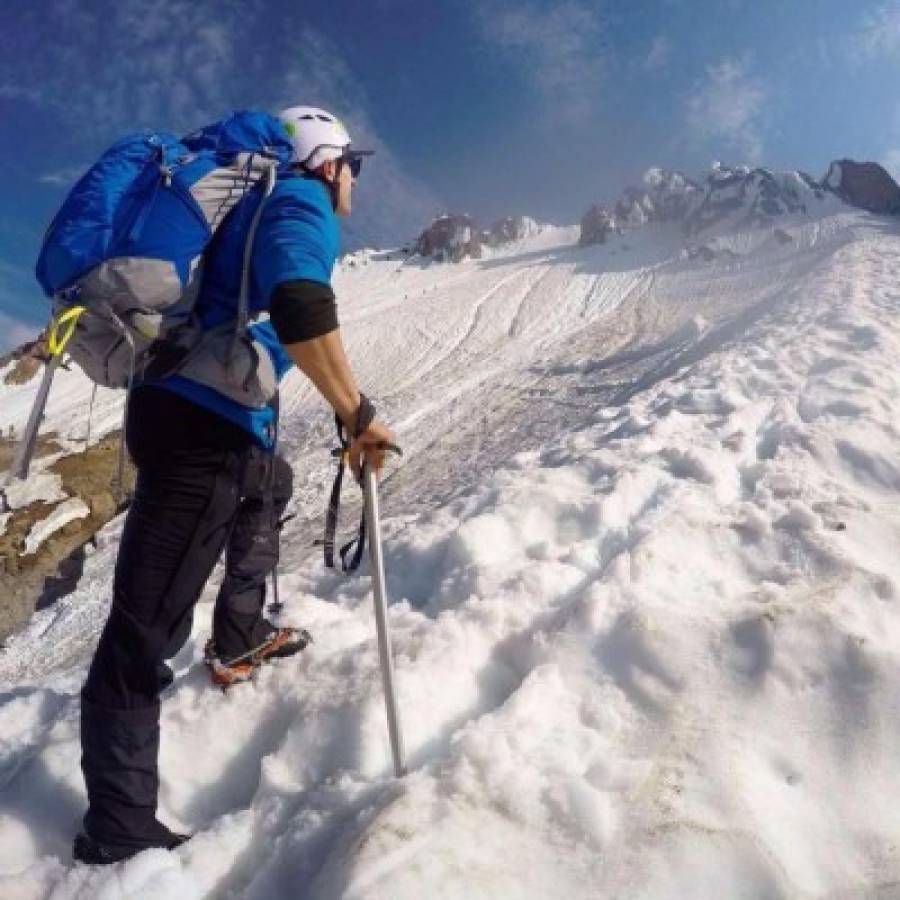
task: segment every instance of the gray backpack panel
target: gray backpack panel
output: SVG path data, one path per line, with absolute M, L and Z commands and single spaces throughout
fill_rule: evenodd
M 83 276 L 78 283 L 82 296 L 89 299 L 65 349 L 92 380 L 107 387 L 126 388 L 132 375 L 140 376 L 152 358 L 154 349 L 174 331 L 185 326 L 189 319 L 197 288 L 195 276 L 187 291 L 183 291 L 177 272 L 170 261 L 145 258 L 122 257 L 108 260 Z M 63 304 L 55 312 L 65 309 Z
M 258 409 L 264 407 L 277 392 L 277 377 L 269 351 L 260 342 L 253 340 L 249 331 L 236 336 L 233 327 L 230 323 L 222 328 L 206 332 L 178 370 L 178 374 L 207 386 L 245 406 Z

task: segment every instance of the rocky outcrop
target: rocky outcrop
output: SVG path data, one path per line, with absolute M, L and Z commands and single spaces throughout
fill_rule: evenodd
M 832 162 L 824 183 L 848 204 L 873 213 L 884 215 L 900 214 L 900 186 L 881 165 L 873 162 L 857 162 L 847 159 Z
M 703 190 L 701 186 L 680 172 L 655 167 L 646 171 L 642 180 L 642 187 L 625 188 L 624 196 L 634 201 L 638 199 L 647 213 L 648 221 L 666 222 L 683 221 L 702 196 Z
M 542 226 L 535 220 L 526 216 L 508 216 L 498 221 L 488 230 L 483 230 L 471 216 L 460 214 L 438 216 L 421 234 L 411 247 L 402 248 L 402 254 L 411 253 L 441 262 L 459 262 L 466 258 L 481 259 L 485 247 L 497 248 L 526 239 L 540 233 Z
M 421 256 L 439 261 L 459 262 L 466 258 L 482 258 L 482 239 L 480 230 L 474 220 L 467 215 L 455 214 L 439 217 L 421 233 L 414 246 L 414 251 Z
M 582 243 L 602 243 L 614 229 L 623 232 L 640 228 L 650 223 L 674 223 L 682 228 L 686 236 L 693 237 L 717 227 L 728 229 L 768 224 L 787 214 L 810 213 L 823 209 L 826 202 L 837 203 L 835 192 L 828 184 L 818 182 L 802 171 L 777 172 L 762 168 L 730 167 L 715 163 L 704 182 L 696 182 L 679 172 L 652 167 L 644 174 L 641 186 L 626 188 L 611 212 L 595 204 L 582 221 Z
M 484 240 L 489 246 L 496 247 L 522 240 L 534 236 L 540 232 L 540 226 L 535 219 L 525 216 L 508 216 L 495 223 L 485 235 Z
M 0 639 L 27 620 L 35 608 L 40 608 L 70 590 L 80 574 L 85 555 L 85 548 L 97 531 L 118 514 L 121 509 L 111 487 L 117 466 L 119 444 L 118 432 L 107 436 L 84 451 L 63 456 L 46 468 L 59 478 L 65 497 L 51 502 L 39 500 L 3 513 L 0 531 Z M 72 501 L 81 502 L 80 514 L 60 523 L 60 528 L 41 528 L 67 503 L 74 505 Z M 62 448 L 48 435 L 41 435 L 37 458 L 60 452 Z M 0 443 L 0 469 L 7 465 L 13 451 L 12 442 L 4 439 Z M 129 466 L 126 476 L 126 485 L 134 484 L 134 470 Z M 34 546 L 35 535 L 43 530 L 47 533 L 38 546 Z
M 687 237 L 705 236 L 712 228 L 730 230 L 748 226 L 774 225 L 782 216 L 826 212 L 829 204 L 838 209 L 841 202 L 873 213 L 885 215 L 900 214 L 900 187 L 883 167 L 875 163 L 860 163 L 845 159 L 832 163 L 824 180 L 818 181 L 803 171 L 779 172 L 759 167 L 714 165 L 703 183 L 693 181 L 681 173 L 653 167 L 644 174 L 641 187 L 628 187 L 610 211 L 598 205 L 591 206 L 582 222 L 581 244 L 603 243 L 613 231 L 626 232 L 654 222 L 669 222 L 679 224 Z M 783 229 L 775 228 L 775 239 L 784 245 L 793 239 Z
M 606 208 L 596 204 L 589 208 L 582 220 L 579 241 L 579 246 L 586 246 L 606 243 L 608 237 L 616 231 L 616 221 L 612 212 Z
M 3 384 L 24 384 L 31 380 L 45 362 L 49 359 L 45 341 L 45 334 L 43 333 L 34 341 L 25 343 L 7 354 L 0 357 L 0 369 L 7 367 L 10 363 L 14 363 L 13 367 L 3 377 Z
M 776 172 L 764 168 L 728 167 L 716 164 L 703 187 L 702 195 L 685 216 L 685 227 L 688 234 L 696 234 L 726 221 L 734 227 L 765 224 L 783 215 L 814 212 L 831 193 L 806 173 L 798 171 Z

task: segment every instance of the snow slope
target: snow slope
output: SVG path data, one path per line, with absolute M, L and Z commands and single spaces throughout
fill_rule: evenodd
M 344 578 L 324 570 L 314 548 L 330 476 L 328 415 L 299 375 L 285 386 L 283 447 L 295 464 L 297 492 L 284 544 L 285 620 L 310 628 L 317 640 L 302 656 L 261 670 L 254 683 L 221 695 L 199 666 L 215 586 L 205 593 L 163 709 L 161 818 L 197 836 L 176 852 L 151 851 L 106 871 L 70 866 L 68 850 L 85 803 L 77 757 L 78 690 L 107 607 L 120 521 L 106 527 L 75 591 L 35 617 L 0 653 L 0 897 L 493 898 L 883 898 L 900 896 L 900 768 L 900 557 L 900 438 L 894 416 L 900 389 L 900 246 L 897 223 L 843 210 L 823 217 L 779 219 L 790 244 L 763 230 L 716 238 L 736 256 L 708 263 L 682 258 L 677 232 L 655 224 L 603 246 L 577 250 L 572 230 L 549 230 L 485 261 L 437 266 L 377 253 L 337 274 L 343 324 L 359 380 L 397 431 L 406 456 L 382 484 L 388 576 L 399 698 L 412 773 L 400 782 L 392 778 L 367 577 Z M 48 426 L 71 430 L 90 391 L 76 374 L 65 374 L 66 402 L 51 407 Z M 2 395 L 0 429 L 22 412 L 35 383 Z M 101 400 L 94 418 L 115 426 L 117 397 Z

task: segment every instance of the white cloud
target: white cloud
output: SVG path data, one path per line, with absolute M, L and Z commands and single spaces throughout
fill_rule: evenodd
M 714 144 L 717 148 L 740 154 L 745 162 L 758 162 L 763 153 L 763 116 L 769 93 L 764 83 L 752 74 L 746 60 L 725 58 L 715 65 L 707 67 L 705 75 L 696 85 L 686 100 L 686 123 L 697 138 Z
M 863 16 L 853 41 L 856 58 L 869 59 L 884 57 L 900 58 L 900 0 L 890 0 Z
M 88 163 L 76 166 L 67 166 L 57 170 L 43 173 L 37 177 L 38 182 L 44 184 L 67 187 L 73 185 L 76 179 L 88 169 Z
M 79 158 L 99 150 L 124 133 L 148 127 L 183 133 L 237 108 L 278 109 L 303 102 L 333 108 L 347 122 L 352 134 L 366 137 L 380 150 L 376 164 L 366 167 L 360 190 L 361 201 L 378 185 L 377 210 L 366 210 L 367 203 L 358 203 L 349 231 L 369 240 L 390 241 L 410 236 L 440 204 L 427 188 L 404 173 L 367 114 L 366 91 L 345 62 L 339 49 L 311 27 L 300 4 L 287 5 L 276 14 L 266 0 L 218 0 L 213 16 L 208 5 L 184 0 L 98 0 L 88 5 L 75 0 L 46 0 L 39 4 L 23 4 L 14 12 L 12 27 L 0 30 L 0 97 L 35 104 L 56 115 L 59 125 L 59 146 Z M 17 34 L 26 34 L 37 44 L 53 50 L 27 56 L 11 52 Z M 47 172 L 40 180 L 48 184 L 63 184 L 69 172 Z
M 477 17 L 484 39 L 517 59 L 543 100 L 552 102 L 550 109 L 554 109 L 564 117 L 577 118 L 588 114 L 601 96 L 606 66 L 606 55 L 603 42 L 604 31 L 596 3 L 569 0 L 550 7 L 539 6 L 532 2 L 512 3 L 505 0 L 478 4 Z
M 659 35 L 654 38 L 649 51 L 644 60 L 643 67 L 649 71 L 655 71 L 666 67 L 671 59 L 672 49 L 672 45 L 668 38 L 663 35 Z

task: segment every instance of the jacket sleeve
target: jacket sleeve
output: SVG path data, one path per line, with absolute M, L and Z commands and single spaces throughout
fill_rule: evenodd
M 310 281 L 329 286 L 337 247 L 337 225 L 324 187 L 320 183 L 298 180 L 299 184 L 276 191 L 267 203 L 255 238 L 252 256 L 252 269 L 255 291 L 265 309 L 270 307 L 276 288 L 281 284 L 294 281 Z
M 288 344 L 317 338 L 334 330 L 339 326 L 334 293 L 329 285 L 309 280 L 293 280 L 278 284 L 273 292 L 270 308 L 270 320 L 281 344 Z

